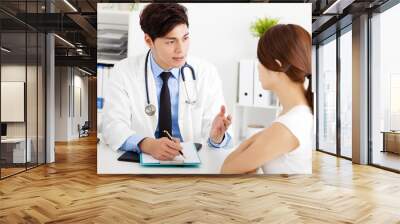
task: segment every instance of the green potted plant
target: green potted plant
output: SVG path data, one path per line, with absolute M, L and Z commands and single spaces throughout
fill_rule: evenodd
M 279 19 L 273 18 L 263 17 L 265 18 L 260 18 L 255 21 L 255 22 L 251 24 L 250 29 L 251 32 L 253 36 L 257 37 L 261 37 L 265 32 L 273 26 L 279 23 Z

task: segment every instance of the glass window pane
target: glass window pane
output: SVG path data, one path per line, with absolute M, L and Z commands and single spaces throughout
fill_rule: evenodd
M 36 32 L 27 33 L 28 42 L 28 48 L 27 77 L 27 83 L 26 81 L 27 89 L 27 109 L 27 141 L 29 145 L 28 150 L 30 151 L 27 165 L 28 168 L 33 167 L 37 165 L 37 131 L 38 133 L 37 117 L 38 113 L 37 112 L 37 90 L 38 92 L 37 83 L 38 79 L 37 77 L 38 69 L 37 65 L 38 61 L 38 57 L 37 55 L 38 51 L 37 46 L 38 37 Z
M 0 43 L 2 48 L 0 64 L 1 72 L 1 88 L 2 94 L 1 103 L 2 141 L 0 147 L 0 168 L 1 178 L 8 176 L 35 166 L 45 162 L 45 59 L 46 55 L 45 50 L 45 35 L 21 22 L 27 19 L 34 23 L 39 21 L 31 21 L 38 19 L 37 14 L 45 12 L 45 1 L 3 0 L 0 3 L 0 7 L 11 14 L 0 12 Z M 14 116 L 14 119 L 3 115 L 3 114 Z M 10 107 L 18 107 L 20 111 Z
M 38 79 L 38 164 L 42 164 L 45 163 L 45 79 L 45 62 L 46 58 L 45 45 L 45 35 L 39 32 L 38 39 L 39 37 L 38 44 L 38 76 L 37 81 Z
M 332 153 L 336 153 L 336 38 L 332 37 L 333 40 L 319 46 L 318 51 L 318 113 L 318 145 L 319 149 L 328 152 Z
M 400 43 L 399 45 L 400 34 L 397 29 L 393 29 L 393 27 L 398 27 L 398 21 L 400 21 L 400 3 L 386 11 L 373 17 L 371 22 L 372 26 L 372 76 L 371 80 L 372 96 L 371 102 L 372 138 L 372 163 L 393 169 L 400 170 L 400 107 L 399 103 L 400 87 L 400 69 L 398 59 L 398 52 L 400 52 Z
M 340 101 L 341 139 L 341 155 L 347 157 L 352 158 L 352 34 L 351 30 L 340 37 L 340 95 Z
M 1 33 L 1 48 L 7 50 L 1 50 L 1 116 L 1 122 L 4 130 L 2 134 L 1 147 L 1 154 L 2 178 L 25 170 L 26 155 L 26 131 L 25 108 L 26 74 L 26 33 Z

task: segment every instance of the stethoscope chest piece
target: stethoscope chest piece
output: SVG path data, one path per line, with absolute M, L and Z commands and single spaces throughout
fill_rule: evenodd
M 148 116 L 152 116 L 154 115 L 156 111 L 156 107 L 152 104 L 149 104 L 145 106 L 145 112 Z

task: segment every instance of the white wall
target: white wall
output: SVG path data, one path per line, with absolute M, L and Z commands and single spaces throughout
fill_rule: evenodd
M 81 73 L 76 74 L 77 70 L 75 70 L 74 81 L 74 92 L 75 96 L 74 97 L 75 105 L 74 107 L 75 113 L 73 113 L 74 117 L 72 120 L 72 130 L 71 134 L 73 138 L 77 138 L 79 133 L 77 128 L 78 124 L 83 125 L 85 121 L 88 121 L 88 80 L 87 76 L 84 77 L 80 75 Z M 81 103 L 80 102 L 81 110 L 82 110 L 80 115 L 79 111 L 79 102 L 76 101 L 79 100 L 77 90 L 81 89 L 80 97 Z
M 25 104 L 24 106 L 25 98 L 25 66 L 5 66 L 5 70 L 1 69 L 8 74 L 2 79 L 1 84 L 1 122 L 25 122 Z M 14 75 L 20 80 L 16 81 Z M 23 72 L 22 72 L 20 68 L 23 68 Z M 18 74 L 14 73 L 17 72 Z M 22 76 L 24 77 L 17 77 Z
M 311 33 L 311 4 L 263 3 L 188 3 L 183 5 L 188 8 L 189 24 L 189 29 L 191 41 L 191 46 L 189 51 L 190 55 L 203 58 L 214 64 L 217 68 L 220 76 L 223 82 L 223 90 L 229 111 L 232 110 L 236 100 L 238 68 L 238 61 L 241 59 L 255 59 L 258 39 L 252 36 L 250 32 L 250 25 L 258 18 L 267 16 L 280 19 L 280 23 L 293 23 L 301 26 Z M 128 48 L 129 56 L 146 52 L 147 48 L 143 39 L 144 35 L 139 24 L 139 14 L 146 4 L 140 4 L 138 11 L 132 12 L 130 28 L 131 28 L 129 40 L 134 42 L 134 44 L 129 44 Z
M 1 68 L 1 80 L 4 81 L 20 81 L 25 82 L 26 69 L 25 65 L 13 64 L 10 64 L 6 65 L 2 65 Z M 25 122 L 10 122 L 12 123 L 7 123 L 7 136 L 10 137 L 25 137 L 25 130 L 26 126 Z M 8 108 L 1 108 L 1 110 L 5 110 Z
M 78 130 L 77 128 L 78 124 L 83 125 L 88 119 L 88 78 L 81 75 L 84 74 L 75 68 L 67 67 L 56 67 L 55 84 L 56 88 L 55 89 L 55 141 L 67 141 L 79 138 L 78 137 Z M 80 114 L 77 105 L 79 105 L 78 98 L 78 91 L 80 88 L 80 94 L 82 114 Z
M 68 141 L 68 127 L 67 122 L 69 114 L 68 113 L 69 104 L 68 101 L 69 100 L 68 93 L 69 80 L 68 71 L 68 67 L 56 67 L 55 70 L 55 141 Z

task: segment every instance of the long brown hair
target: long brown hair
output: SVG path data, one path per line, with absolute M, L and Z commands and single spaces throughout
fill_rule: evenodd
M 308 103 L 313 112 L 313 95 L 311 89 L 311 36 L 305 29 L 300 26 L 292 24 L 280 24 L 274 26 L 264 33 L 262 37 L 259 39 L 257 53 L 258 58 L 261 64 L 268 69 L 273 71 L 286 73 L 293 82 L 304 83 L 305 79 L 308 78 L 309 82 L 305 95 Z M 281 67 L 275 60 L 276 59 L 282 63 Z

